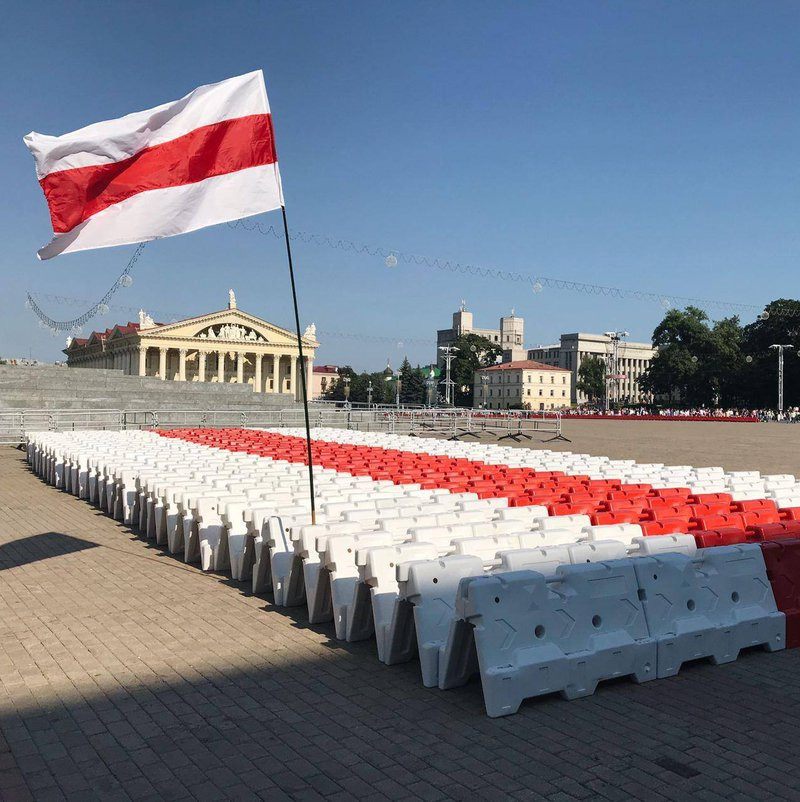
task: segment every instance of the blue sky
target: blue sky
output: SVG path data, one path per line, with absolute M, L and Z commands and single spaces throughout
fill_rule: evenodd
M 50 237 L 49 218 L 22 136 L 31 129 L 53 135 L 177 98 L 196 86 L 262 67 L 272 107 L 290 225 L 297 229 L 502 269 L 670 294 L 761 304 L 780 296 L 797 297 L 800 118 L 800 4 L 787 2 L 377 2 L 165 2 L 159 3 L 51 2 L 8 5 L 0 34 L 0 174 L 4 188 L 0 196 L 0 353 L 55 360 L 65 338 L 42 331 L 24 305 L 25 291 L 97 301 L 124 267 L 134 247 L 78 253 L 40 264 L 34 253 Z M 546 289 L 538 295 L 520 284 L 402 264 L 390 271 L 381 259 L 298 243 L 295 250 L 303 323 L 316 322 L 322 344 L 319 361 L 376 369 L 407 354 L 414 363 L 433 359 L 433 338 L 464 297 L 479 326 L 492 326 L 512 308 L 526 319 L 526 344 L 554 341 L 560 332 L 625 328 L 637 339 L 647 339 L 664 311 L 657 302 L 613 299 Z M 290 293 L 281 242 L 222 226 L 149 244 L 134 271 L 134 285 L 116 294 L 113 305 L 152 309 L 176 318 L 223 307 L 232 285 L 242 308 L 280 324 L 291 325 Z M 41 305 L 56 319 L 74 318 L 86 308 L 44 300 Z M 102 328 L 131 315 L 115 308 L 86 328 Z M 279 213 L 259 218 L 279 226 Z

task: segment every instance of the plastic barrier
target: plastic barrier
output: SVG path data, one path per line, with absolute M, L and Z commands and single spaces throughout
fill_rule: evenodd
M 766 568 L 767 576 L 771 584 L 777 607 L 786 617 L 786 648 L 800 648 L 800 538 L 790 540 L 768 541 L 760 544 Z
M 692 533 L 695 538 L 697 547 L 704 548 L 733 545 L 739 544 L 747 542 L 747 536 L 745 530 L 733 527 L 729 527 L 712 530 L 697 530 Z
M 465 555 L 454 555 L 437 560 L 408 562 L 398 566 L 397 574 L 399 595 L 394 607 L 391 623 L 386 632 L 384 661 L 389 665 L 406 662 L 418 652 L 423 683 L 427 687 L 434 687 L 438 684 L 440 652 L 444 647 L 454 610 L 459 581 L 465 577 L 483 576 L 484 572 L 482 560 L 478 557 Z
M 439 684 L 442 689 L 464 684 L 476 670 L 480 673 L 487 715 L 502 716 L 516 712 L 524 699 L 558 691 L 568 700 L 592 694 L 600 680 L 632 675 L 638 682 L 656 678 L 656 643 L 649 637 L 631 559 L 617 561 L 561 567 L 552 580 L 530 570 L 462 580 L 458 590 L 455 614 L 443 653 Z
M 785 618 L 777 609 L 766 573 L 761 550 L 756 544 L 747 544 L 701 550 L 695 559 L 677 553 L 635 559 L 634 567 L 649 630 L 658 647 L 657 677 L 666 677 L 676 675 L 685 661 L 708 657 L 716 664 L 734 661 L 742 648 L 761 645 L 771 652 L 785 647 Z

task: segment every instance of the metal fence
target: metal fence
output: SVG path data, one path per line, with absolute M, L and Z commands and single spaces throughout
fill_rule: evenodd
M 453 439 L 491 437 L 520 441 L 549 435 L 551 439 L 564 439 L 561 432 L 561 416 L 557 413 L 523 413 L 512 411 L 493 412 L 454 408 L 354 407 L 347 405 L 313 404 L 310 409 L 310 423 L 312 427 L 343 428 L 354 430 L 399 433 L 415 436 L 441 436 Z M 303 410 L 300 406 L 281 410 L 71 410 L 34 410 L 0 411 L 0 444 L 20 444 L 26 431 L 114 430 L 156 428 L 167 429 L 189 427 L 230 428 L 274 428 L 301 427 L 305 424 Z

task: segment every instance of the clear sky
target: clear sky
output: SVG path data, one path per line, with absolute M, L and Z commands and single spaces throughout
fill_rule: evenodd
M 178 98 L 197 86 L 262 67 L 273 111 L 290 225 L 297 229 L 491 267 L 663 293 L 762 304 L 778 296 L 797 297 L 798 213 L 800 209 L 800 5 L 796 2 L 486 2 L 106 2 L 49 2 L 7 4 L 0 33 L 0 235 L 0 354 L 57 359 L 65 337 L 53 338 L 24 307 L 25 291 L 97 301 L 124 267 L 134 247 L 71 254 L 40 264 L 34 252 L 50 238 L 49 216 L 22 138 L 29 130 L 55 134 Z M 521 284 L 403 264 L 388 270 L 382 259 L 299 243 L 295 247 L 303 324 L 315 321 L 323 343 L 318 361 L 376 369 L 407 354 L 414 363 L 433 359 L 435 330 L 447 326 L 462 297 L 480 326 L 490 327 L 512 308 L 526 319 L 526 345 L 554 341 L 561 332 L 627 328 L 635 339 L 648 339 L 664 310 L 657 302 L 621 300 L 546 289 L 537 295 Z M 223 308 L 233 286 L 241 308 L 285 326 L 293 319 L 282 243 L 256 234 L 220 226 L 148 245 L 134 271 L 134 285 L 118 293 L 112 304 L 178 317 Z M 56 319 L 73 318 L 88 308 L 45 300 L 42 305 Z M 132 315 L 115 308 L 86 328 L 102 328 Z M 275 212 L 259 219 L 280 225 Z

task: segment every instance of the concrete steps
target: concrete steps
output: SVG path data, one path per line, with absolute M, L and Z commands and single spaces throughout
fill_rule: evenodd
M 244 410 L 280 409 L 293 407 L 297 403 L 292 394 L 254 393 L 250 385 L 163 381 L 152 377 L 127 376 L 118 370 L 70 368 L 54 366 L 0 366 L 0 412 L 27 409 L 131 409 Z

